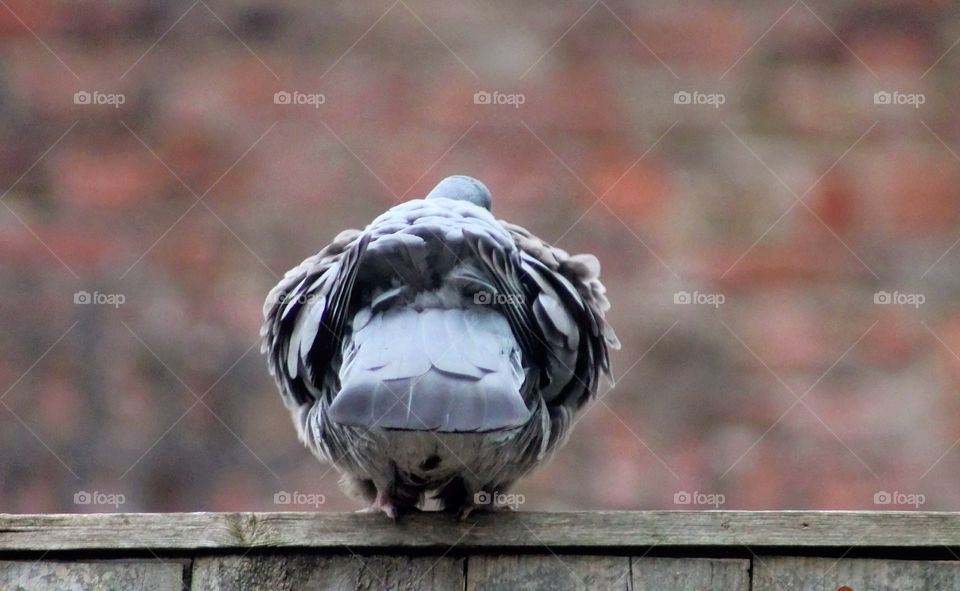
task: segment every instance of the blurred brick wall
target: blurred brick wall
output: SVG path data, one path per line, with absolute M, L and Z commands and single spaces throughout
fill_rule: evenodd
M 421 196 L 446 174 L 466 173 L 483 179 L 495 194 L 495 212 L 574 252 L 600 255 L 623 348 L 614 359 L 619 385 L 586 414 L 565 451 L 520 487 L 529 508 L 689 508 L 678 493 L 720 494 L 726 508 L 875 508 L 879 492 L 923 495 L 925 509 L 959 509 L 960 335 L 960 148 L 957 110 L 960 18 L 951 2 L 601 3 L 360 2 L 331 6 L 308 2 L 71 2 L 8 0 L 0 14 L 0 373 L 0 512 L 105 511 L 114 506 L 74 503 L 78 491 L 123 494 L 123 510 L 274 510 L 277 491 L 325 494 L 325 511 L 353 508 L 336 490 L 336 475 L 303 451 L 255 346 L 263 297 L 284 271 L 324 245 L 342 228 L 360 226 L 397 201 Z M 78 291 L 124 296 L 122 306 L 73 303 Z M 276 92 L 322 95 L 322 104 L 274 104 Z M 873 303 L 879 290 L 916 302 L 919 306 Z M 674 303 L 678 291 L 716 303 L 720 306 Z M 476 104 L 476 92 L 495 92 L 509 104 Z

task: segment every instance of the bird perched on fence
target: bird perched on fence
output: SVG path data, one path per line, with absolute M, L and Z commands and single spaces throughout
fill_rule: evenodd
M 599 278 L 600 265 L 593 255 L 570 255 L 513 224 L 496 220 L 491 213 L 491 194 L 480 181 L 463 175 L 445 178 L 426 197 L 399 204 L 378 217 L 363 230 L 345 230 L 328 246 L 290 271 L 270 293 L 265 304 L 262 349 L 302 441 L 317 457 L 331 462 L 342 474 L 346 490 L 370 503 L 369 511 L 381 511 L 395 520 L 399 511 L 422 507 L 428 498 L 464 517 L 475 508 L 498 498 L 519 478 L 544 461 L 568 436 L 574 414 L 595 395 L 601 374 L 610 377 L 609 350 L 620 345 L 603 315 L 610 306 Z

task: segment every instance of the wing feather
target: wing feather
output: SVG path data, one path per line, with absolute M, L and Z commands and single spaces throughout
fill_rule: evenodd
M 538 345 L 547 353 L 540 388 L 551 415 L 565 427 L 569 420 L 567 414 L 580 408 L 596 393 L 599 378 L 602 374 L 611 380 L 609 350 L 619 348 L 620 344 L 604 316 L 609 307 L 604 288 L 599 279 L 600 263 L 593 255 L 571 255 L 562 249 L 553 247 L 521 227 L 501 220 L 501 224 L 511 235 L 519 250 L 518 272 L 527 294 L 536 328 L 530 333 L 540 338 Z
M 268 355 L 269 368 L 277 383 L 288 408 L 295 409 L 314 402 L 318 393 L 324 392 L 326 380 L 320 375 L 339 352 L 341 339 L 347 317 L 353 285 L 356 279 L 358 264 L 369 239 L 358 230 L 347 230 L 336 237 L 331 244 L 290 271 L 270 293 L 264 307 L 264 323 L 261 329 L 261 350 Z

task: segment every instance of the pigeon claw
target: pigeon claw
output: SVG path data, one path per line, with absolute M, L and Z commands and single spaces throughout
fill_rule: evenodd
M 388 496 L 379 494 L 370 506 L 366 508 L 358 510 L 357 513 L 362 513 L 371 514 L 382 513 L 395 522 L 398 520 L 399 512 L 398 508 Z
M 398 515 L 399 513 L 397 508 L 392 502 L 388 502 L 380 505 L 380 510 L 390 519 L 395 522 L 398 520 Z
M 382 513 L 394 521 L 396 521 L 400 513 L 397 509 L 397 507 L 391 503 L 383 504 L 378 504 L 374 504 L 362 509 L 357 509 L 356 513 L 368 513 L 372 514 L 377 513 Z

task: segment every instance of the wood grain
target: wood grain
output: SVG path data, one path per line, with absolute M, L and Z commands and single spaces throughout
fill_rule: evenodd
M 715 590 L 736 591 L 750 591 L 750 561 L 743 559 L 673 558 L 649 558 L 646 557 L 632 560 L 633 591 L 711 591 Z
M 251 589 L 364 591 L 373 589 L 486 591 L 495 589 L 548 590 L 612 589 L 618 591 L 772 590 L 777 589 L 848 591 L 884 590 L 909 591 L 928 589 L 960 591 L 960 560 L 942 560 L 960 549 L 960 514 L 925 512 L 667 512 L 509 513 L 480 514 L 463 523 L 446 514 L 405 515 L 397 525 L 380 515 L 321 513 L 243 513 L 31 515 L 0 515 L 0 589 L 182 590 L 187 582 L 191 591 L 226 591 Z M 913 560 L 893 560 L 908 551 Z M 675 557 L 647 556 L 653 551 Z M 941 560 L 916 560 L 930 555 Z
M 505 589 L 524 591 L 628 591 L 630 583 L 630 562 L 628 557 L 555 555 L 551 554 L 542 555 L 510 555 L 470 556 L 467 567 L 467 591 L 499 591 Z
M 59 591 L 127 591 L 133 589 L 141 589 L 145 591 L 182 591 L 185 562 L 152 560 L 138 561 L 111 560 L 78 562 L 67 562 L 40 560 L 15 562 L 0 560 L 0 590 L 38 590 L 55 589 Z
M 390 556 L 369 556 L 349 555 L 321 556 L 300 554 L 279 556 L 234 556 L 203 558 L 195 561 L 191 591 L 244 591 L 254 589 L 268 589 L 282 591 L 370 591 L 386 589 L 404 591 L 463 589 L 463 558 Z
M 0 550 L 181 549 L 299 547 L 348 547 L 352 550 L 397 547 L 401 546 L 440 550 L 456 545 L 461 548 L 531 548 L 543 552 L 545 547 L 614 548 L 734 546 L 739 548 L 816 547 L 847 549 L 852 546 L 885 547 L 960 547 L 960 513 L 913 512 L 817 512 L 657 511 L 649 512 L 483 513 L 463 523 L 446 514 L 419 514 L 404 516 L 397 525 L 382 516 L 348 513 L 228 513 L 52 515 L 0 515 Z
M 960 561 L 923 561 L 860 559 L 840 559 L 809 557 L 757 557 L 754 561 L 753 591 L 795 590 L 800 591 L 812 590 L 877 591 L 960 591 Z

